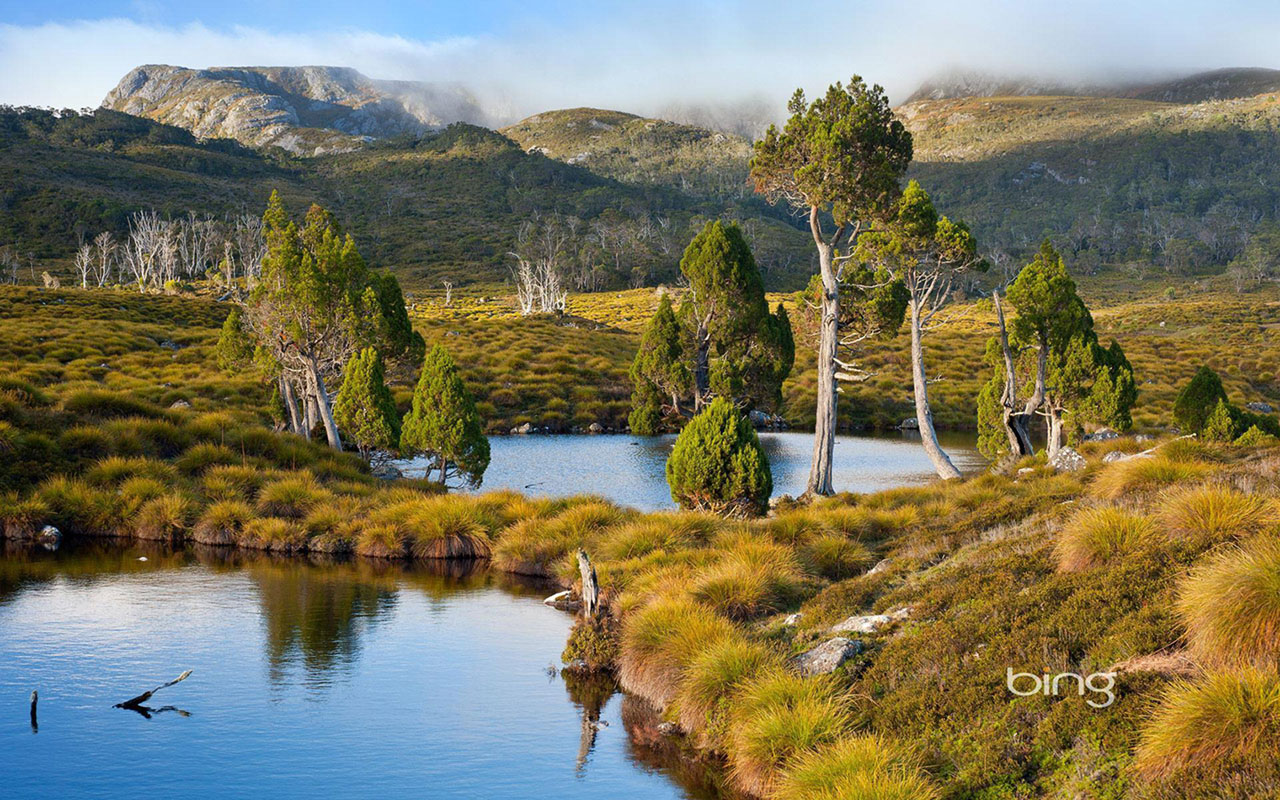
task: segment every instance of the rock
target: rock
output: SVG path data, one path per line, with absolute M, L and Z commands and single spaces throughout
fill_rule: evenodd
M 1068 447 L 1064 447 L 1050 460 L 1049 465 L 1058 472 L 1073 472 L 1083 470 L 1087 465 L 1085 458 L 1073 448 Z
M 1084 437 L 1084 441 L 1104 441 L 1113 440 L 1119 438 L 1119 434 L 1111 429 L 1105 427 L 1097 431 Z
M 511 434 L 527 435 L 533 433 L 533 427 L 531 423 L 527 422 L 511 429 Z
M 1274 408 L 1271 404 L 1264 402 L 1251 402 L 1246 404 L 1246 409 L 1257 413 L 1270 414 L 1274 412 Z
M 176 351 L 180 349 L 179 345 L 171 340 L 166 339 L 159 344 L 159 347 Z
M 1121 451 L 1110 451 L 1101 459 L 1106 463 L 1111 463 L 1123 460 L 1129 457 L 1128 454 Z
M 1017 474 L 1022 475 L 1029 474 L 1035 472 L 1035 469 L 1030 467 L 1024 467 L 1017 470 Z
M 894 622 L 906 619 L 910 614 L 910 607 L 905 607 L 886 614 L 852 616 L 830 628 L 830 632 L 835 633 L 849 632 L 854 633 L 871 634 Z
M 674 736 L 679 734 L 679 729 L 676 724 L 668 721 L 664 721 L 656 726 L 656 730 L 663 736 Z
M 51 550 L 55 550 L 59 547 L 62 540 L 62 534 L 55 526 L 45 525 L 36 536 L 36 541 L 45 548 Z
M 391 481 L 398 480 L 404 477 L 402 471 L 392 463 L 381 463 L 372 468 L 371 473 L 373 476 L 382 480 Z
M 169 407 L 170 410 L 189 409 L 191 406 L 189 402 L 181 399 L 172 403 Z
M 766 427 L 770 425 L 770 419 L 768 415 L 761 411 L 753 408 L 748 414 L 748 420 L 753 427 L 760 428 Z
M 1142 443 L 1153 441 L 1155 437 L 1151 435 L 1147 434 L 1139 434 L 1134 437 L 1135 442 Z
M 862 643 L 843 637 L 835 637 L 795 657 L 793 662 L 800 673 L 806 676 L 812 676 L 832 673 L 852 657 L 862 652 Z
M 919 424 L 917 418 L 908 418 L 903 420 L 898 427 L 901 430 L 919 430 Z
M 603 433 L 604 429 L 602 425 L 598 422 L 594 422 L 589 425 L 587 429 L 588 433 L 594 434 L 598 434 Z
M 877 574 L 887 569 L 891 559 L 885 558 L 875 564 L 866 574 L 871 575 Z
M 795 626 L 802 617 L 802 612 L 795 612 L 786 617 L 783 624 L 786 626 Z

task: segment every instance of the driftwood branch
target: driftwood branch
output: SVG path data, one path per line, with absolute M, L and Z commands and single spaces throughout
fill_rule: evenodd
M 123 708 L 134 709 L 139 707 L 153 696 L 156 692 L 174 685 L 185 680 L 192 674 L 192 670 L 187 670 L 176 678 L 136 697 L 115 705 L 116 708 Z
M 30 724 L 33 732 L 38 732 L 37 710 L 38 696 L 38 692 L 33 690 L 30 696 Z
M 582 582 L 581 596 L 582 600 L 582 609 L 584 616 L 591 618 L 597 613 L 599 606 L 599 590 L 596 572 L 585 550 L 579 549 L 576 554 Z

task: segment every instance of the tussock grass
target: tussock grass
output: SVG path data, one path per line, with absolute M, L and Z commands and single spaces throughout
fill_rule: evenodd
M 257 491 L 264 481 L 262 470 L 248 466 L 231 464 L 211 466 L 204 470 L 200 480 L 200 487 L 204 495 L 212 500 L 225 500 L 236 499 L 250 501 L 256 500 Z
M 1202 777 L 1224 779 L 1242 771 L 1276 764 L 1275 742 L 1280 741 L 1280 675 L 1273 669 L 1245 668 L 1237 671 L 1213 673 L 1196 682 L 1178 681 L 1165 691 L 1159 706 L 1143 727 L 1133 761 L 1138 773 L 1150 781 L 1171 778 L 1186 769 Z
M 1205 477 L 1210 471 L 1209 466 L 1198 461 L 1186 461 L 1176 460 L 1166 454 L 1145 458 L 1135 458 L 1113 463 L 1101 471 L 1092 483 L 1092 491 L 1095 496 L 1114 500 L 1131 493 L 1164 488 L 1172 485 L 1195 481 Z
M 243 458 L 225 446 L 206 442 L 202 442 L 193 445 L 185 450 L 174 464 L 183 472 L 190 475 L 199 475 L 212 467 L 239 464 Z
M 907 746 L 880 736 L 863 734 L 851 736 L 801 756 L 778 783 L 774 796 L 778 800 L 936 800 L 941 794 L 923 770 L 923 759 Z
M 1102 566 L 1133 553 L 1154 542 L 1159 534 L 1154 523 L 1147 517 L 1112 505 L 1081 509 L 1065 523 L 1058 535 L 1054 550 L 1059 570 L 1066 572 L 1084 571 Z
M 875 563 L 875 556 L 864 544 L 840 534 L 823 534 L 804 544 L 800 549 L 800 557 L 806 565 L 809 572 L 828 580 L 843 580 L 862 573 Z
M 1272 536 L 1260 536 L 1240 547 L 1212 556 L 1180 583 L 1176 608 L 1186 628 L 1188 645 L 1201 663 L 1212 665 L 1235 665 L 1280 666 L 1280 539 Z
M 481 509 L 477 504 L 455 497 L 443 497 L 423 509 L 411 520 L 409 536 L 411 553 L 415 558 L 430 559 L 488 558 L 491 553 L 487 530 L 482 517 L 478 513 Z
M 743 620 L 778 611 L 797 600 L 801 593 L 805 576 L 794 550 L 757 534 L 735 532 L 717 537 L 715 543 L 719 558 L 712 564 L 694 576 L 691 595 L 730 619 Z
M 267 483 L 259 491 L 257 502 L 257 510 L 264 515 L 294 519 L 300 519 L 314 507 L 328 501 L 332 495 L 321 486 L 311 474 L 302 472 Z
M 151 458 L 141 457 L 128 457 L 112 456 L 99 461 L 87 470 L 84 476 L 85 480 L 94 485 L 102 487 L 121 485 L 129 479 L 137 477 L 148 478 L 163 484 L 168 484 L 176 480 L 176 472 L 172 465 Z
M 190 498 L 178 492 L 170 492 L 144 501 L 132 519 L 133 534 L 139 539 L 178 542 L 182 541 L 189 526 L 194 512 L 194 505 Z
M 408 542 L 406 536 L 400 527 L 393 524 L 373 524 L 362 528 L 356 539 L 354 549 L 357 554 L 368 557 L 392 559 L 402 559 L 408 556 Z
M 296 521 L 272 517 L 252 519 L 245 523 L 237 539 L 237 544 L 244 548 L 290 553 L 304 549 L 307 539 L 305 530 Z
M 64 399 L 62 405 L 65 412 L 81 417 L 96 418 L 141 417 L 155 419 L 161 417 L 164 413 L 153 405 L 130 395 L 99 389 L 82 389 L 71 393 Z
M 0 530 L 4 538 L 16 540 L 33 538 L 41 530 L 44 520 L 52 513 L 48 503 L 38 496 L 21 497 L 15 493 L 10 492 L 0 495 Z
M 705 514 L 682 512 L 649 515 L 606 531 L 593 542 L 593 550 L 603 559 L 617 561 L 644 557 L 656 552 L 672 552 L 704 545 L 718 526 L 715 518 Z
M 1208 484 L 1194 488 L 1175 492 L 1164 502 L 1161 520 L 1172 532 L 1198 543 L 1208 545 L 1252 535 L 1265 528 L 1274 527 L 1278 521 L 1275 509 L 1263 497 L 1244 493 L 1226 486 L 1215 484 Z
M 210 546 L 228 546 L 236 543 L 244 526 L 255 517 L 252 507 L 243 501 L 235 500 L 221 500 L 208 505 L 197 521 L 192 532 L 192 537 L 195 542 Z
M 619 658 L 619 679 L 625 689 L 646 699 L 659 708 L 665 708 L 673 699 L 685 669 L 697 655 L 720 639 L 733 636 L 736 630 L 727 620 L 685 598 L 660 598 L 625 618 Z
M 733 782 L 742 790 L 758 796 L 772 796 L 783 771 L 794 765 L 799 758 L 825 745 L 833 744 L 849 733 L 851 722 L 849 709 L 834 683 L 825 677 L 803 678 L 791 672 L 773 671 L 749 682 L 731 711 L 726 753 Z
M 782 658 L 770 647 L 742 636 L 727 636 L 714 641 L 690 661 L 672 701 L 672 711 L 682 729 L 694 737 L 701 747 L 713 750 L 722 750 L 728 731 L 729 715 L 733 704 L 746 684 L 756 676 L 783 667 Z
M 493 549 L 493 564 L 500 570 L 533 576 L 550 577 L 562 570 L 570 573 L 574 568 L 567 564 L 567 556 L 606 529 L 623 521 L 628 516 L 626 512 L 604 501 L 590 499 L 576 503 L 550 517 L 540 517 L 522 521 L 508 529 Z
M 49 509 L 50 523 L 65 533 L 88 535 L 119 536 L 121 520 L 118 500 L 114 493 L 94 488 L 84 481 L 56 475 L 44 483 L 37 489 L 37 498 Z

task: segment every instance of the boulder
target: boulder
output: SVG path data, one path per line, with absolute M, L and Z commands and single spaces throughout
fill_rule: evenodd
M 597 422 L 593 422 L 588 426 L 587 431 L 592 434 L 599 434 L 604 432 L 604 428 L 601 424 Z
M 753 409 L 748 412 L 748 419 L 751 425 L 756 428 L 761 428 L 768 427 L 771 423 L 769 415 L 757 409 Z
M 171 410 L 188 409 L 191 407 L 190 402 L 180 399 L 172 403 L 169 407 Z
M 1084 437 L 1084 441 L 1106 441 L 1119 438 L 1119 434 L 1111 429 L 1105 427 L 1097 431 Z
M 852 633 L 871 634 L 894 622 L 906 619 L 910 614 L 910 607 L 905 607 L 886 614 L 864 615 L 858 615 L 852 616 L 830 628 L 831 633 Z
M 1073 448 L 1069 447 L 1064 447 L 1049 461 L 1049 465 L 1058 472 L 1073 472 L 1083 470 L 1087 465 L 1085 458 Z
M 1108 463 L 1124 460 L 1130 456 L 1122 451 L 1110 451 L 1102 458 L 1103 462 Z
M 1257 413 L 1270 414 L 1274 412 L 1274 408 L 1271 404 L 1264 402 L 1251 402 L 1246 404 L 1246 409 Z
M 55 550 L 59 547 L 62 540 L 62 534 L 55 526 L 45 525 L 36 536 L 36 541 L 45 548 L 51 550 Z
M 533 428 L 532 423 L 526 422 L 521 425 L 511 429 L 512 434 L 526 435 L 533 433 Z
M 797 656 L 793 660 L 795 667 L 802 675 L 809 676 L 828 674 L 836 670 L 848 660 L 862 652 L 862 643 L 843 637 L 835 637 Z
M 783 624 L 786 626 L 793 626 L 798 623 L 802 616 L 802 612 L 795 612 L 786 617 Z
M 402 471 L 392 463 L 383 463 L 375 466 L 371 469 L 371 474 L 375 477 L 383 480 L 390 481 L 398 480 L 404 477 Z
M 871 575 L 877 574 L 887 569 L 890 563 L 890 559 L 886 558 L 876 563 L 866 574 Z
M 907 418 L 902 421 L 898 427 L 901 430 L 919 430 L 919 424 L 917 418 Z

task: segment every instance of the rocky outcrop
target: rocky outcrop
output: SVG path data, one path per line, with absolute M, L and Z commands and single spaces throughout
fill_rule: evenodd
M 1071 447 L 1062 447 L 1049 462 L 1049 466 L 1059 472 L 1074 472 L 1082 470 L 1087 466 L 1086 460 L 1081 454 Z
M 231 138 L 250 146 L 276 146 L 297 154 L 313 155 L 354 149 L 369 139 L 406 134 L 418 134 L 459 121 L 484 124 L 489 122 L 475 97 L 458 85 L 370 79 L 353 69 L 326 66 L 217 68 L 199 70 L 167 65 L 144 65 L 131 70 L 103 100 L 103 107 L 181 127 L 202 138 Z
M 830 628 L 831 633 L 849 633 L 872 634 L 895 622 L 907 619 L 910 614 L 910 607 L 896 610 L 886 614 L 852 616 Z
M 843 637 L 835 637 L 793 658 L 794 667 L 803 675 L 810 676 L 828 674 L 836 670 L 847 661 L 862 651 L 862 643 Z

